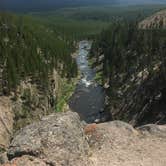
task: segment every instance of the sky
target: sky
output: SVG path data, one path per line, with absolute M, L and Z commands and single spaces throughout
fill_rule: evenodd
M 128 5 L 133 4 L 131 5 L 139 4 L 158 3 L 165 3 L 166 5 L 166 0 L 0 0 L 0 10 L 38 10 L 43 10 L 54 9 L 58 8 L 65 7 L 88 5 L 95 5 L 108 4 L 112 5 L 119 4 L 124 4 Z
M 149 4 L 153 3 L 154 5 L 154 3 L 159 4 L 163 3 L 164 4 L 165 3 L 166 5 L 166 0 L 118 0 L 120 4 L 121 3 L 134 4 Z

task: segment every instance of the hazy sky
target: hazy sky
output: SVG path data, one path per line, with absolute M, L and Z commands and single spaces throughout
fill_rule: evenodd
M 139 4 L 156 3 L 165 3 L 166 5 L 166 0 L 0 0 L 0 9 L 17 10 L 24 10 L 39 9 L 44 9 L 64 7 L 71 6 L 87 5 L 108 4 L 127 4 L 125 5 L 134 4 Z
M 118 0 L 120 4 L 121 3 L 125 3 L 134 4 L 139 4 L 152 3 L 166 3 L 166 0 Z

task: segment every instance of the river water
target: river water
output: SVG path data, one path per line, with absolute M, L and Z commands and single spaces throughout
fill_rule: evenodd
M 94 79 L 95 77 L 95 72 L 88 64 L 88 56 L 91 46 L 91 42 L 89 41 L 80 41 L 79 44 L 78 56 L 76 57 L 78 67 L 81 73 L 81 78 L 79 82 L 73 95 L 70 100 L 69 105 L 71 109 L 79 114 L 81 119 L 88 123 L 99 122 L 102 117 L 101 118 L 102 113 L 104 110 L 104 103 L 105 93 L 103 88 L 96 83 Z

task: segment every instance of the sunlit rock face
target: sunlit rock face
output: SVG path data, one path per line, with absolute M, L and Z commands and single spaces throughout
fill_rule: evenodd
M 165 166 L 166 160 L 165 154 L 166 144 L 166 126 L 150 125 L 146 125 L 135 129 L 127 123 L 120 121 L 115 121 L 98 124 L 88 124 L 80 122 L 79 116 L 75 113 L 68 111 L 69 112 L 53 114 L 45 117 L 39 122 L 29 125 L 16 133 L 11 143 L 7 154 L 9 161 L 2 166 L 12 166 L 16 165 L 21 166 L 71 166 L 75 165 L 78 166 L 110 166 L 108 165 L 121 166 L 123 165 L 128 166 L 139 165 L 147 166 L 152 165 L 161 166 Z M 111 164 L 109 163 L 111 158 Z
M 1 150 L 5 150 L 8 146 L 9 145 L 11 136 L 13 132 L 14 115 L 12 111 L 11 103 L 8 97 L 0 97 L 0 153 L 1 151 Z
M 43 118 L 40 122 L 31 124 L 18 132 L 14 138 L 10 146 L 8 151 L 8 155 L 9 159 L 11 159 L 26 155 L 34 156 L 40 159 L 42 159 L 48 163 L 52 163 L 52 165 L 76 165 L 80 162 L 81 163 L 85 159 L 85 163 L 86 159 L 86 155 L 88 151 L 89 146 L 83 133 L 83 126 L 77 114 L 69 111 L 65 113 L 61 113 L 53 114 Z
M 164 28 L 165 30 L 166 26 L 166 10 L 160 10 L 162 11 L 158 12 L 142 21 L 142 22 L 139 23 L 139 28 L 142 29 L 155 29 Z

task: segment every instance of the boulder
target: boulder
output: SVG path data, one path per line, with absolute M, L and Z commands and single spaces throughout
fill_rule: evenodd
M 138 135 L 138 131 L 136 130 L 130 125 L 124 122 L 120 121 L 113 121 L 111 122 L 99 124 L 91 124 L 86 126 L 84 130 L 86 135 L 87 135 L 90 147 L 91 147 L 97 151 L 102 147 L 105 146 L 111 148 L 110 145 L 110 143 L 115 142 L 117 142 L 117 144 L 123 144 L 127 142 L 132 138 L 137 136 Z M 108 152 L 106 147 L 105 151 L 103 148 L 103 154 Z
M 149 166 L 153 165 L 158 166 L 165 166 L 166 160 L 166 126 L 150 125 L 146 125 L 135 129 L 130 124 L 120 121 L 115 121 L 98 124 L 90 124 L 82 123 L 77 113 L 69 111 L 68 112 L 53 114 L 45 117 L 39 122 L 34 123 L 20 130 L 14 137 L 7 152 L 7 154 L 9 161 L 7 161 L 6 154 L 4 154 L 4 158 L 7 162 L 2 166 L 134 166 Z
M 165 128 L 166 126 L 151 126 L 140 128 L 142 129 L 135 129 L 130 125 L 126 123 L 119 121 L 114 121 L 112 122 L 95 125 L 93 124 L 85 128 L 86 134 L 88 135 L 90 144 L 92 149 L 92 154 L 90 158 L 94 166 L 153 166 L 151 165 L 160 166 L 166 166 L 166 137 L 163 137 L 166 132 Z M 143 128 L 144 128 L 144 132 L 142 132 Z
M 0 152 L 4 150 L 8 147 L 10 140 L 13 130 L 13 122 L 14 122 L 13 120 L 14 116 L 12 112 L 10 100 L 8 97 L 0 97 Z
M 38 158 L 46 161 L 46 163 L 51 163 L 51 165 L 77 165 L 77 164 L 81 165 L 82 161 L 86 166 L 86 162 L 89 165 L 87 160 L 85 156 L 87 155 L 89 147 L 85 136 L 83 132 L 83 127 L 78 115 L 75 113 L 69 111 L 64 113 L 59 113 L 50 115 L 44 118 L 39 122 L 34 123 L 20 130 L 13 139 L 8 151 L 8 156 L 10 160 L 14 158 L 23 156 L 24 155 L 34 156 Z

